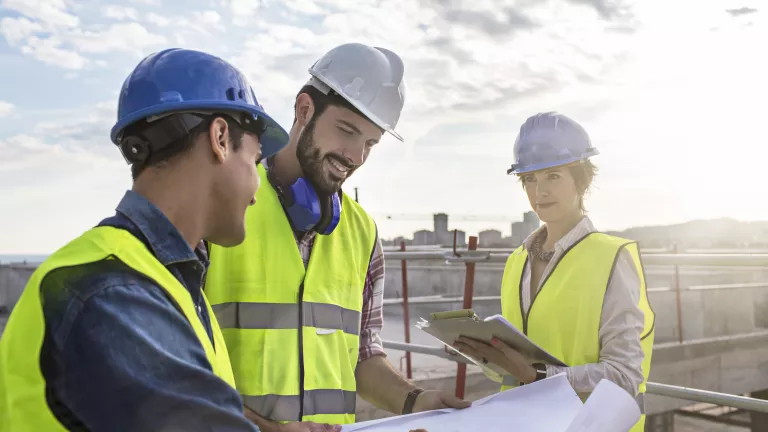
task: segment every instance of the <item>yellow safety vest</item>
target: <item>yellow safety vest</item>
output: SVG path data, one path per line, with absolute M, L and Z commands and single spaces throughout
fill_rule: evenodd
M 41 282 L 51 272 L 59 268 L 82 265 L 108 259 L 117 259 L 136 271 L 155 281 L 170 297 L 189 322 L 203 347 L 214 374 L 235 387 L 234 380 L 223 336 L 207 301 L 215 347 L 211 342 L 196 312 L 195 305 L 188 291 L 154 256 L 141 241 L 127 231 L 112 227 L 103 226 L 91 229 L 56 252 L 41 264 L 32 275 L 10 317 L 0 343 L 0 431 L 26 432 L 51 431 L 62 431 L 66 430 L 51 411 L 46 401 L 46 383 L 40 367 L 40 354 L 45 332 L 45 319 L 41 305 L 40 290 Z
M 599 362 L 600 344 L 598 334 L 604 296 L 616 261 L 622 249 L 626 249 L 633 258 L 641 282 L 641 293 L 638 306 L 643 311 L 645 324 L 640 341 L 645 355 L 642 363 L 643 381 L 638 390 L 638 399 L 642 400 L 650 368 L 654 336 L 655 315 L 648 301 L 645 276 L 636 242 L 600 233 L 592 233 L 583 238 L 565 254 L 544 282 L 525 316 L 522 315 L 521 290 L 521 279 L 528 257 L 527 252 L 522 246 L 512 253 L 505 266 L 502 283 L 502 313 L 507 320 L 525 333 L 529 338 L 569 366 Z M 643 432 L 645 416 L 641 415 L 640 421 L 633 427 L 632 432 Z M 509 385 L 502 385 L 502 391 L 514 387 Z
M 337 424 L 346 424 L 355 422 L 356 381 L 355 374 L 358 358 L 360 325 L 364 285 L 376 235 L 375 223 L 355 201 L 343 194 L 341 219 L 331 235 L 317 235 L 306 270 L 289 222 L 275 190 L 270 184 L 264 168 L 260 165 L 261 186 L 256 195 L 256 204 L 246 212 L 247 237 L 241 245 L 230 248 L 210 246 L 210 263 L 205 289 L 217 316 L 227 343 L 238 390 L 242 395 L 244 404 L 264 417 L 278 422 L 303 421 Z

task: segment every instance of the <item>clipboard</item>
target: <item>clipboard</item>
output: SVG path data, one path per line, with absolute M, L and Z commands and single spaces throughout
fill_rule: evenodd
M 501 315 L 493 315 L 483 320 L 478 317 L 471 308 L 461 310 L 431 313 L 429 320 L 422 319 L 416 326 L 437 339 L 447 346 L 454 352 L 466 358 L 479 367 L 494 381 L 501 382 L 504 375 L 510 375 L 504 369 L 492 363 L 484 364 L 480 361 L 458 351 L 452 345 L 459 336 L 466 336 L 490 344 L 492 338 L 496 337 L 515 349 L 528 358 L 531 363 L 538 362 L 551 365 L 564 366 L 567 365 L 532 341 L 522 332 L 510 323 Z

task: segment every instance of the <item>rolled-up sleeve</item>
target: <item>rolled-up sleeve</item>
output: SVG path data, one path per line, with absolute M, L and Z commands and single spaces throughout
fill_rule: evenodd
M 383 327 L 383 308 L 385 265 L 383 249 L 378 235 L 371 256 L 363 292 L 363 304 L 361 318 L 360 342 L 358 363 L 377 355 L 386 356 L 380 334 Z
M 599 362 L 569 367 L 547 366 L 547 375 L 551 376 L 564 371 L 576 393 L 591 393 L 602 379 L 608 379 L 624 389 L 633 396 L 637 394 L 639 386 L 643 382 L 642 365 L 644 354 L 640 340 L 644 325 L 644 314 L 638 305 L 640 296 L 640 279 L 631 256 L 626 250 L 622 250 L 611 277 L 605 294 L 599 329 L 600 351 Z

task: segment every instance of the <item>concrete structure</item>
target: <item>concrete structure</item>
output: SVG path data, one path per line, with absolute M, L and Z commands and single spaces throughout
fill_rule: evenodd
M 437 239 L 442 243 L 448 233 L 448 215 L 444 213 L 438 213 L 433 215 L 433 229 Z
M 489 247 L 500 244 L 502 241 L 502 232 L 494 229 L 488 229 L 480 232 L 478 237 L 479 239 L 479 247 Z
M 13 264 L 11 265 L 0 265 L 0 315 L 2 315 L 3 311 L 12 309 L 13 305 L 17 302 L 28 280 L 36 268 L 34 265 Z
M 413 245 L 434 245 L 436 244 L 434 232 L 427 230 L 420 230 L 415 232 L 414 233 Z
M 456 242 L 457 246 L 466 246 L 466 234 L 464 231 L 458 230 L 456 232 Z M 449 241 L 445 244 L 448 245 L 452 245 L 453 243 L 453 232 L 449 232 Z
M 523 214 L 523 223 L 526 230 L 529 234 L 536 230 L 540 225 L 540 220 L 534 211 L 529 211 Z
M 513 222 L 511 225 L 511 235 L 512 247 L 520 246 L 527 236 L 525 227 L 523 222 Z

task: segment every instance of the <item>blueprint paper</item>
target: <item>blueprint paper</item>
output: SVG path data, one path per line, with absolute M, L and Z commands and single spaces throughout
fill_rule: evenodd
M 628 432 L 640 418 L 641 413 L 637 403 L 627 392 L 610 381 L 603 379 L 598 384 L 570 426 L 565 432 Z
M 502 431 L 516 430 L 531 432 L 542 432 L 565 431 L 572 421 L 576 417 L 583 405 L 577 394 L 571 387 L 563 373 L 550 378 L 524 386 L 505 391 L 474 402 L 471 407 L 463 410 L 445 409 L 364 422 L 343 426 L 342 432 L 399 432 L 422 428 L 431 432 Z

